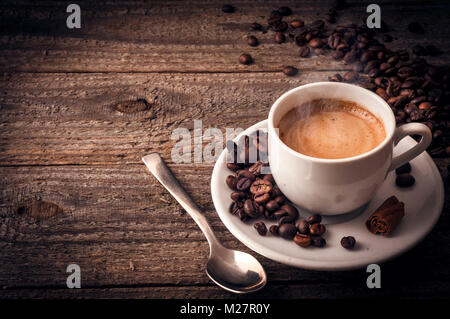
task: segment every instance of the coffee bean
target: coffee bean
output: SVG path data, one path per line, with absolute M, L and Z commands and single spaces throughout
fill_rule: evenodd
M 419 104 L 418 108 L 422 110 L 429 111 L 431 109 L 432 105 L 430 102 L 423 102 Z
M 263 177 L 264 180 L 268 180 L 269 181 L 273 184 L 275 184 L 275 181 L 272 174 L 265 174 Z
M 345 62 L 349 64 L 354 62 L 357 56 L 357 55 L 356 51 L 352 50 L 348 52 L 344 55 L 344 58 L 343 58 Z
M 250 220 L 251 218 L 247 215 L 243 209 L 239 209 L 241 210 L 238 210 L 238 216 L 242 222 L 246 222 Z
M 293 239 L 296 233 L 297 233 L 297 229 L 295 226 L 295 225 L 289 223 L 286 223 L 279 225 L 278 232 L 280 236 L 286 239 Z
M 319 223 L 315 223 L 310 226 L 310 234 L 312 235 L 316 235 L 320 236 L 325 233 L 326 229 L 327 228 L 323 225 Z
M 347 249 L 352 249 L 355 245 L 356 241 L 354 237 L 352 236 L 346 236 L 341 239 L 341 243 L 342 247 L 346 248 Z
M 252 184 L 250 188 L 250 192 L 254 195 L 258 195 L 266 193 L 270 193 L 273 187 L 271 182 L 263 179 L 256 179 Z
M 222 11 L 225 13 L 231 13 L 235 12 L 235 10 L 234 6 L 233 6 L 229 4 L 226 4 L 222 6 Z
M 252 180 L 250 178 L 244 177 L 239 177 L 236 185 L 236 189 L 240 191 L 244 191 L 248 189 L 251 185 L 252 184 Z
M 291 20 L 290 26 L 293 28 L 299 28 L 304 26 L 304 21 L 302 20 L 297 19 L 292 21 Z
M 295 219 L 288 215 L 282 217 L 278 220 L 278 224 L 280 225 L 286 223 L 293 224 L 295 223 Z
M 409 162 L 397 168 L 395 171 L 397 175 L 403 174 L 407 174 L 411 172 L 412 168 Z
M 254 227 L 257 231 L 259 235 L 264 236 L 265 236 L 267 232 L 267 228 L 264 222 L 260 221 L 254 224 Z
M 329 81 L 336 82 L 342 82 L 343 80 L 342 76 L 341 75 L 337 73 L 338 74 L 332 75 L 334 76 L 329 77 Z
M 258 23 L 255 22 L 251 24 L 251 29 L 257 31 L 262 30 L 262 25 Z
M 238 201 L 244 199 L 246 199 L 247 195 L 247 193 L 246 192 L 236 191 L 234 192 L 232 192 L 230 196 L 233 201 Z
M 300 58 L 301 57 L 305 58 L 308 57 L 310 54 L 310 48 L 306 46 L 302 46 L 299 51 Z
M 320 38 L 314 38 L 310 40 L 308 44 L 309 44 L 310 47 L 316 48 L 320 48 L 324 46 L 324 41 Z
M 272 26 L 274 31 L 281 32 L 286 31 L 288 29 L 288 25 L 287 23 L 283 21 L 278 21 L 280 22 L 276 23 Z
M 278 225 L 272 225 L 269 227 L 269 231 L 272 235 L 277 236 L 279 235 L 279 229 Z
M 237 178 L 235 176 L 231 175 L 229 175 L 228 177 L 227 175 L 226 182 L 227 186 L 232 190 L 236 190 L 237 184 Z
M 253 201 L 254 200 L 248 199 L 244 201 L 244 205 L 243 206 L 245 213 L 251 217 L 256 217 L 258 214 L 258 209 L 255 205 Z
M 332 54 L 332 57 L 336 60 L 341 60 L 344 56 L 345 55 L 343 51 L 337 50 L 338 51 L 334 51 Z
M 359 72 L 363 71 L 364 67 L 362 63 L 358 61 L 359 62 L 355 62 L 352 67 L 353 71 L 358 72 Z
M 411 175 L 407 173 L 403 173 L 405 174 L 399 174 L 396 178 L 396 185 L 402 188 L 406 188 L 412 186 L 415 182 L 415 178 Z
M 280 210 L 282 210 L 286 211 L 289 215 L 290 216 L 295 220 L 298 218 L 299 214 L 297 209 L 292 205 L 288 204 L 283 204 L 285 205 L 280 206 Z
M 326 240 L 320 236 L 311 236 L 311 242 L 313 246 L 318 247 L 324 247 L 326 244 Z
M 283 73 L 288 76 L 293 76 L 297 74 L 298 73 L 298 69 L 294 67 L 291 66 L 287 66 L 283 68 Z
M 257 161 L 248 168 L 248 171 L 255 176 L 261 175 L 260 174 L 262 169 L 264 165 L 261 161 Z
M 280 44 L 284 42 L 285 42 L 285 37 L 284 33 L 280 32 L 276 32 L 274 38 L 275 42 L 279 43 Z
M 278 220 L 285 216 L 286 216 L 290 215 L 284 210 L 276 210 L 273 214 L 274 217 Z
M 422 26 L 419 22 L 411 22 L 413 23 L 408 24 L 408 30 L 413 33 L 423 33 L 424 31 L 423 27 Z
M 280 205 L 283 205 L 286 200 L 285 196 L 283 194 L 282 196 L 278 196 L 273 199 Z
M 278 203 L 274 200 L 269 200 L 271 201 L 267 202 L 265 206 L 267 210 L 269 210 L 271 212 L 275 212 L 279 207 Z
M 277 188 L 279 187 L 275 185 L 272 190 L 271 192 L 271 196 L 274 198 L 278 196 L 284 195 L 283 194 L 279 188 Z
M 321 222 L 322 220 L 322 218 L 320 214 L 314 214 L 307 218 L 307 222 L 312 225 L 312 224 L 316 224 Z
M 298 245 L 302 247 L 307 247 L 311 245 L 311 238 L 309 235 L 305 234 L 296 234 L 294 237 L 294 242 Z
M 248 45 L 252 46 L 255 47 L 253 46 L 258 46 L 259 42 L 257 38 L 256 37 L 251 35 L 247 37 L 247 41 Z
M 246 65 L 252 64 L 253 60 L 250 54 L 244 53 L 239 56 L 239 63 Z
M 301 219 L 297 225 L 298 231 L 303 234 L 309 234 L 310 226 L 310 225 L 306 220 L 302 219 L 302 221 Z
M 263 194 L 258 194 L 254 196 L 254 201 L 258 204 L 263 205 L 269 201 L 270 199 L 270 195 L 267 193 L 261 193 Z
M 359 77 L 357 72 L 353 71 L 348 71 L 350 72 L 345 73 L 343 77 L 343 79 L 347 82 L 355 82 L 358 78 Z
M 288 16 L 292 14 L 292 10 L 288 7 L 287 6 L 283 6 L 279 8 L 278 11 L 282 16 Z
M 229 207 L 229 212 L 234 215 L 238 215 L 238 214 L 242 207 L 242 203 L 238 202 L 232 202 Z

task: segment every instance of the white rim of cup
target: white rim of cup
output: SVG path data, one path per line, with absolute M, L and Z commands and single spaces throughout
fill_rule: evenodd
M 277 141 L 286 150 L 295 156 L 315 162 L 323 163 L 327 164 L 346 163 L 362 159 L 370 156 L 376 153 L 385 147 L 392 140 L 396 127 L 396 123 L 394 115 L 389 105 L 383 99 L 373 92 L 361 87 L 352 84 L 335 82 L 316 82 L 307 84 L 297 87 L 286 92 L 277 99 L 272 106 L 269 112 L 268 121 L 268 125 L 269 133 L 274 134 Z M 283 142 L 275 131 L 274 118 L 274 114 L 279 105 L 280 105 L 287 96 L 297 91 L 314 86 L 321 86 L 321 85 L 344 86 L 364 91 L 365 94 L 371 95 L 386 108 L 388 109 L 389 119 L 391 122 L 391 130 L 382 142 L 374 148 L 367 152 L 355 156 L 337 159 L 328 159 L 312 157 L 298 152 L 292 149 Z M 380 119 L 383 123 L 386 132 L 387 129 L 385 123 L 387 120 Z M 358 104 L 364 108 L 365 108 L 363 104 Z

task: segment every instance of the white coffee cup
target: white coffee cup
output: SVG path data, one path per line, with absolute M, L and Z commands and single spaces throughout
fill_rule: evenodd
M 419 123 L 409 123 L 396 128 L 396 123 L 394 115 L 390 107 L 381 97 L 366 89 L 350 84 L 331 82 L 317 82 L 295 88 L 287 92 L 277 99 L 270 109 L 268 120 L 268 153 L 271 170 L 276 183 L 288 199 L 300 207 L 309 211 L 329 215 L 336 215 L 350 212 L 361 207 L 370 201 L 387 176 L 387 173 L 413 159 L 425 150 L 431 142 L 431 131 L 427 126 Z M 290 110 L 303 103 L 320 98 L 336 99 L 356 102 L 376 116 L 384 125 L 386 137 L 378 146 L 368 152 L 356 156 L 339 159 L 325 159 L 312 157 L 296 152 L 281 141 L 278 134 L 277 126 L 282 117 Z M 407 151 L 393 158 L 393 150 L 399 141 L 407 135 L 418 135 L 422 137 L 419 143 Z

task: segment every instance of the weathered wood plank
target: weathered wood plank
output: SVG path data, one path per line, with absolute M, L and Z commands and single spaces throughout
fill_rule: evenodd
M 217 127 L 225 134 L 227 128 L 245 128 L 267 117 L 270 106 L 283 92 L 302 84 L 317 81 L 325 81 L 334 72 L 301 72 L 298 76 L 289 78 L 279 73 L 197 74 L 5 74 L 0 77 L 0 109 L 0 165 L 104 164 L 140 163 L 142 156 L 151 151 L 159 151 L 168 159 L 175 140 L 171 140 L 171 134 L 175 129 L 184 127 L 193 132 L 195 120 L 203 120 L 203 131 L 210 127 Z M 132 113 L 119 112 L 114 107 L 118 102 L 140 99 L 146 99 L 149 104 L 148 110 Z
M 83 273 L 83 284 L 87 287 L 123 286 L 132 285 L 205 285 L 211 283 L 204 272 L 208 251 L 207 243 L 195 224 L 146 170 L 145 165 L 118 165 L 110 167 L 82 165 L 68 166 L 0 167 L 0 286 L 13 288 L 64 287 L 67 275 L 64 270 L 71 263 L 79 263 Z M 419 281 L 438 280 L 449 281 L 448 267 L 450 248 L 448 244 L 449 213 L 448 205 L 435 229 L 424 241 L 409 253 L 383 266 L 383 279 L 393 286 L 413 279 Z M 204 208 L 206 215 L 219 237 L 227 246 L 250 252 L 228 232 L 216 214 L 209 195 L 210 165 L 170 165 L 174 172 L 199 205 Z M 265 267 L 271 282 L 298 281 L 304 283 L 322 282 L 326 281 L 347 283 L 364 281 L 367 276 L 364 270 L 348 272 L 325 272 L 307 271 L 286 266 L 258 256 Z M 66 212 L 57 217 L 38 221 L 17 213 L 16 208 L 24 203 L 37 199 L 52 202 L 60 206 Z M 440 258 L 435 258 L 438 247 Z
M 70 29 L 66 27 L 66 2 L 53 2 L 38 4 L 9 2 L 2 5 L 0 16 L 0 70 L 26 72 L 241 72 L 280 71 L 284 65 L 294 65 L 303 70 L 336 70 L 349 69 L 344 64 L 323 56 L 304 59 L 298 57 L 298 49 L 292 42 L 280 45 L 273 42 L 273 32 L 262 33 L 249 30 L 250 23 L 257 22 L 267 25 L 266 20 L 271 11 L 282 5 L 290 5 L 295 14 L 285 19 L 302 18 L 308 23 L 324 16 L 330 6 L 331 1 L 310 1 L 295 1 L 271 2 L 233 1 L 237 9 L 234 14 L 225 14 L 220 10 L 222 3 L 218 1 L 198 1 L 192 2 L 174 1 L 169 3 L 165 1 L 135 2 L 131 6 L 123 3 L 105 2 L 100 5 L 90 1 L 79 1 L 82 11 L 82 29 Z M 433 63 L 442 64 L 448 63 L 450 51 L 448 7 L 446 1 L 409 2 L 394 4 L 390 1 L 378 1 L 382 8 L 382 20 L 389 25 L 396 40 L 387 46 L 393 49 L 410 48 L 416 44 L 435 44 L 444 51 L 440 56 L 429 58 Z M 338 24 L 358 22 L 367 17 L 366 2 L 352 3 L 352 7 L 339 12 Z M 422 35 L 409 33 L 406 26 L 413 21 L 419 21 L 426 27 L 426 33 Z M 241 52 L 249 52 L 255 57 L 255 63 L 250 66 L 243 66 L 236 62 Z M 256 34 L 262 44 L 254 49 L 246 44 L 245 37 L 249 34 Z
M 402 285 L 377 289 L 368 289 L 364 279 L 359 282 L 350 284 L 334 283 L 295 284 L 291 283 L 267 285 L 263 290 L 247 295 L 238 295 L 230 293 L 216 286 L 170 286 L 128 287 L 112 287 L 100 289 L 85 288 L 79 289 L 28 289 L 0 290 L 0 298 L 5 299 L 30 298 L 35 299 L 44 299 L 77 298 L 82 299 L 91 298 L 100 299 L 107 298 L 134 299 L 138 298 L 155 299 L 238 299 L 242 302 L 251 299 L 328 299 L 365 298 L 387 298 L 394 297 L 399 298 L 442 299 L 450 293 L 447 282 L 433 281 L 418 283 L 413 280 Z M 175 314 L 180 309 L 171 309 Z

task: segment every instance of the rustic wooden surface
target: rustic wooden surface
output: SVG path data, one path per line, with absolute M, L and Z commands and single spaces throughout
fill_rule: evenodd
M 257 256 L 268 272 L 269 282 L 265 289 L 249 296 L 236 296 L 217 287 L 207 278 L 204 270 L 208 247 L 203 235 L 191 219 L 146 170 L 139 158 L 150 152 L 160 152 L 194 199 L 204 210 L 219 238 L 228 246 L 251 252 L 228 232 L 216 214 L 210 196 L 210 178 L 214 163 L 172 164 L 169 152 L 176 141 L 169 139 L 174 128 L 185 127 L 193 132 L 193 120 L 203 120 L 203 128 L 247 127 L 265 118 L 270 106 L 282 92 L 302 84 L 321 80 L 349 66 L 326 57 L 299 58 L 294 43 L 273 44 L 271 31 L 263 35 L 249 30 L 249 24 L 255 21 L 264 23 L 271 10 L 288 4 L 297 16 L 309 22 L 318 18 L 329 6 L 329 1 L 267 2 L 232 1 L 238 10 L 232 14 L 223 14 L 218 1 L 160 2 L 77 2 L 82 7 L 82 29 L 70 30 L 65 27 L 67 2 L 32 2 L 2 1 L 0 8 L 0 298 L 59 298 L 63 297 L 86 298 L 316 298 L 390 296 L 415 297 L 441 297 L 450 294 L 449 198 L 450 188 L 446 189 L 446 204 L 443 214 L 431 234 L 410 252 L 383 265 L 383 288 L 376 290 L 366 288 L 366 270 L 346 272 L 320 272 L 297 269 Z M 446 1 L 404 2 L 394 5 L 389 1 L 378 1 L 382 8 L 382 17 L 389 25 L 396 40 L 387 46 L 394 48 L 409 48 L 415 44 L 433 43 L 442 49 L 442 54 L 427 60 L 436 64 L 448 64 L 450 51 L 448 5 Z M 49 201 L 58 205 L 65 211 L 49 218 L 37 218 L 18 213 L 18 208 L 33 200 Z M 82 270 L 82 289 L 66 289 L 66 266 L 72 263 L 78 263 Z M 360 21 L 365 14 L 365 6 L 355 3 L 351 9 L 340 11 L 338 23 Z M 407 23 L 417 20 L 424 24 L 427 37 L 406 32 Z M 237 64 L 237 56 L 245 51 L 255 55 L 255 64 L 247 67 Z M 280 72 L 283 65 L 299 65 L 300 74 L 289 79 Z M 257 33 L 262 44 L 255 48 L 248 47 L 243 36 Z M 449 159 L 436 159 L 436 163 L 445 177 Z

